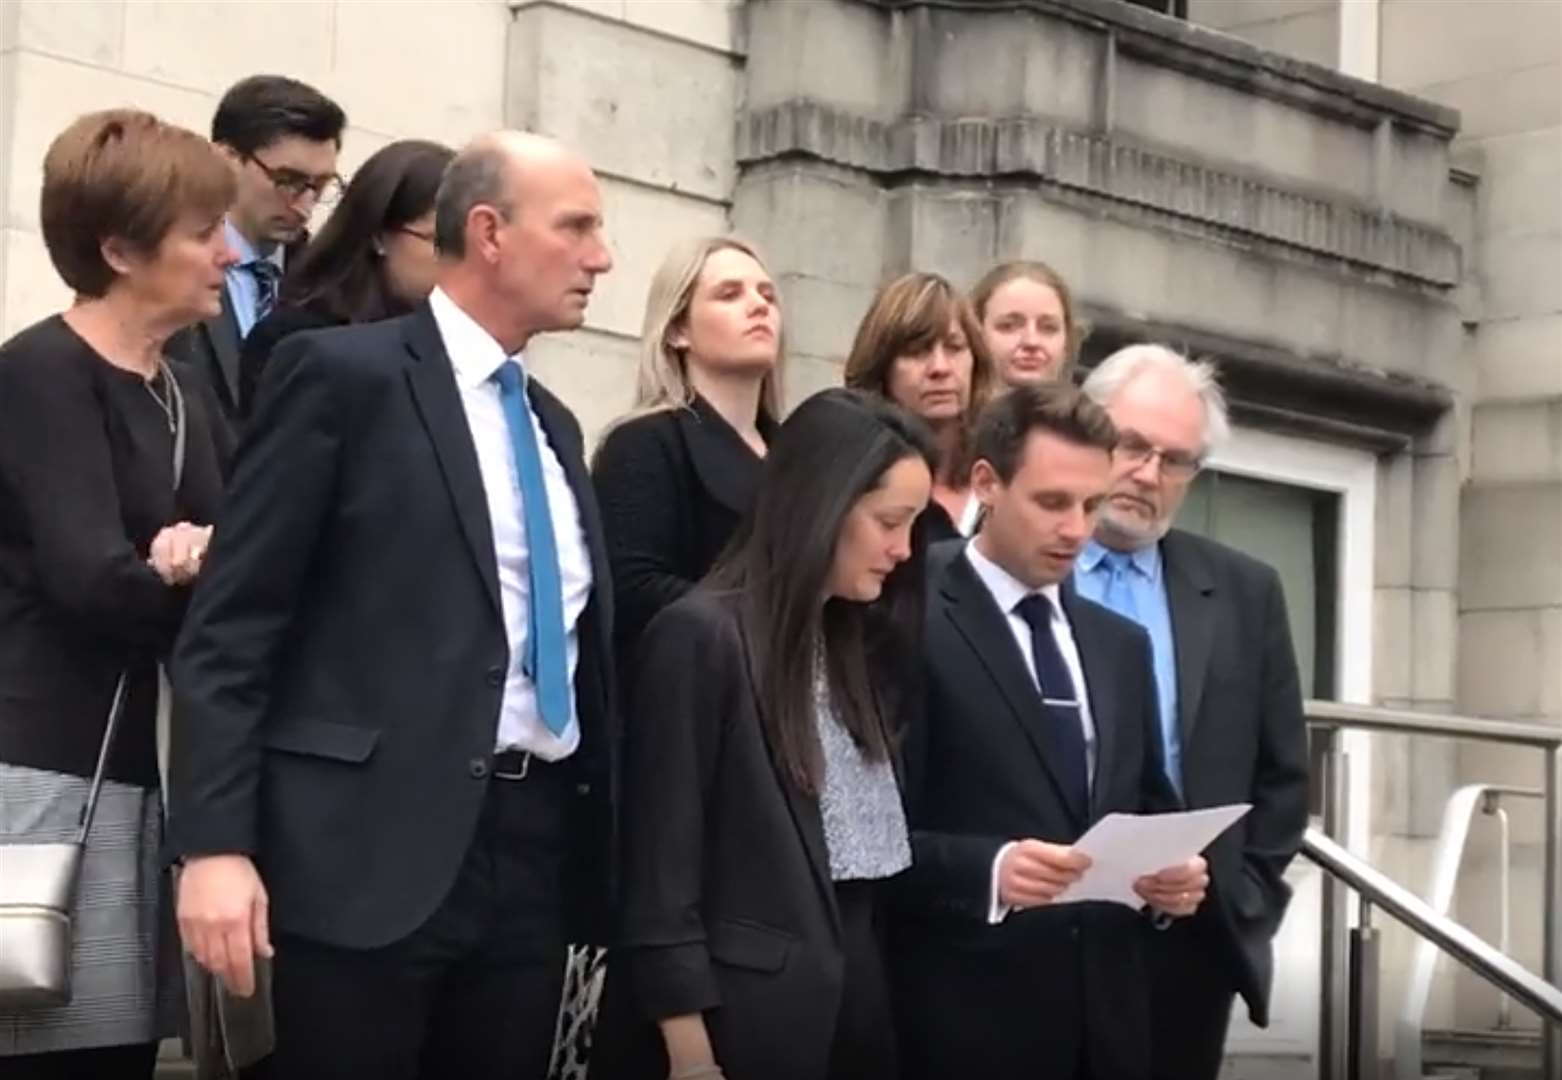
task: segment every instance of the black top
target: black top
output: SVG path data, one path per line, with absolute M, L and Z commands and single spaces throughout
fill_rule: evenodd
M 763 473 L 763 460 L 714 408 L 697 396 L 690 407 L 651 412 L 623 423 L 609 432 L 595 458 L 593 477 L 602 512 L 615 588 L 618 652 L 626 666 L 641 632 L 659 611 L 685 594 L 708 572 L 751 507 Z M 762 416 L 758 429 L 767 442 L 774 436 L 775 424 Z
M 228 445 L 211 423 L 218 410 L 209 386 L 188 371 L 178 376 L 186 407 L 187 445 L 182 487 L 174 493 L 169 417 L 153 392 L 167 400 L 167 387 L 110 364 L 58 317 L 53 316 L 19 333 L 0 347 L 0 761 L 89 777 L 93 770 L 118 673 L 130 669 L 126 709 L 107 776 L 148 786 L 156 782 L 155 742 L 156 660 L 169 651 L 183 612 L 188 589 L 167 587 L 146 562 L 152 540 L 163 527 L 183 520 L 210 525 L 217 509 Z
M 266 363 L 279 343 L 286 337 L 299 331 L 325 328 L 342 324 L 342 320 L 316 307 L 295 305 L 277 308 L 257 322 L 243 342 L 238 362 L 239 416 L 245 420 L 254 412 L 255 399 Z

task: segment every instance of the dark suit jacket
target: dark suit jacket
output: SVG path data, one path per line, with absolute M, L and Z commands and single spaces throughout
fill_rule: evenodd
M 645 633 L 632 721 L 626 735 L 622 915 L 593 1049 L 592 1080 L 661 1080 L 668 1071 L 656 1020 L 703 1010 L 720 1066 L 732 1080 L 825 1080 L 844 980 L 839 918 L 818 803 L 781 779 L 764 739 L 739 595 L 697 589 L 664 611 Z
M 1191 808 L 1251 801 L 1253 810 L 1206 851 L 1213 883 L 1212 898 L 1197 916 L 1217 929 L 1216 938 L 1226 941 L 1233 984 L 1246 999 L 1253 1022 L 1266 1025 L 1273 968 L 1271 940 L 1285 913 L 1290 891 L 1282 877 L 1305 832 L 1308 758 L 1300 688 L 1282 588 L 1273 569 L 1226 546 L 1174 529 L 1161 543 L 1176 652 L 1184 797 Z
M 299 305 L 289 305 L 278 307 L 257 323 L 243 342 L 239 352 L 238 369 L 238 416 L 245 421 L 253 411 L 264 370 L 271 356 L 283 339 L 298 332 L 342 325 L 342 321 L 316 308 Z
M 1022 837 L 1071 844 L 1096 820 L 1111 812 L 1160 812 L 1176 805 L 1161 762 L 1148 637 L 1140 627 L 1064 588 L 1064 604 L 1081 656 L 1097 741 L 1089 820 L 1080 819 L 1064 798 L 1044 734 L 1039 695 L 1002 613 L 956 541 L 936 548 L 924 650 L 927 672 L 927 713 L 910 731 L 905 746 L 907 800 L 913 831 L 914 867 L 905 882 L 892 955 L 904 1068 L 908 1077 L 1070 1078 L 1087 1054 L 1094 1080 L 1141 1080 L 1148 1074 L 1149 998 L 1142 938 L 1151 932 L 1147 918 L 1118 904 L 1073 903 L 1014 912 L 996 926 L 987 923 L 995 857 L 1005 843 Z
M 634 644 L 651 619 L 705 576 L 752 505 L 763 471 L 763 462 L 714 409 L 698 396 L 691 407 L 653 412 L 627 421 L 608 432 L 593 463 L 593 476 L 601 506 L 615 590 L 616 626 L 622 661 L 631 662 Z M 774 425 L 764 422 L 760 428 L 767 439 L 773 435 Z
M 239 361 L 242 339 L 227 285 L 220 291 L 221 309 L 218 314 L 193 325 L 172 336 L 165 347 L 166 354 L 175 364 L 187 367 L 211 386 L 220 409 L 220 420 L 230 438 L 237 432 L 241 407 L 239 376 Z
M 429 307 L 397 320 L 293 335 L 275 354 L 268 388 L 244 445 L 176 654 L 173 675 L 180 707 L 173 740 L 171 845 L 178 856 L 240 851 L 254 855 L 270 893 L 273 925 L 285 932 L 344 947 L 371 948 L 399 940 L 423 923 L 447 893 L 471 841 L 485 795 L 508 659 L 492 535 L 475 449 L 450 363 Z M 590 547 L 596 586 L 578 627 L 580 651 L 575 689 L 582 744 L 567 766 L 574 772 L 567 908 L 575 941 L 598 941 L 602 925 L 589 925 L 608 899 L 615 730 L 611 676 L 611 592 L 599 518 L 582 456 L 582 435 L 569 410 L 533 379 L 530 400 L 568 475 Z

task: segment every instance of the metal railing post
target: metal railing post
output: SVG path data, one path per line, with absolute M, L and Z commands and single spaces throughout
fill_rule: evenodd
M 1362 895 L 1359 899 L 1359 919 L 1350 936 L 1351 1025 L 1350 1032 L 1350 1080 L 1379 1080 L 1380 944 L 1378 931 L 1371 925 L 1372 905 L 1368 898 Z
M 1350 974 L 1350 943 L 1346 905 L 1348 901 L 1347 886 L 1331 876 L 1325 874 L 1321 883 L 1320 1021 L 1318 1075 L 1320 1080 L 1346 1080 L 1350 1073 L 1350 1035 L 1352 1010 Z M 1341 732 L 1335 728 L 1320 728 L 1317 733 L 1323 740 L 1323 832 L 1332 839 L 1342 842 L 1348 811 L 1348 759 L 1342 748 Z
M 1562 805 L 1562 746 L 1552 746 L 1545 751 L 1543 847 L 1543 942 L 1542 977 L 1553 986 L 1562 987 L 1562 867 Z M 1545 1080 L 1562 1080 L 1562 1025 L 1542 1023 L 1542 1075 Z

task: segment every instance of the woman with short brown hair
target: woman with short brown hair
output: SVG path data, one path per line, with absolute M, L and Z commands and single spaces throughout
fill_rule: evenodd
M 976 416 L 994 388 L 993 367 L 971 304 L 947 279 L 935 274 L 917 272 L 897 278 L 880 289 L 859 326 L 845 366 L 846 386 L 882 395 L 920 418 L 934 430 L 942 463 L 935 481 L 933 499 L 920 524 L 929 542 L 969 534 L 975 523 L 976 504 L 970 495 L 968 436 Z
M 234 192 L 231 171 L 205 139 L 135 110 L 113 110 L 80 117 L 51 144 L 43 165 L 42 230 L 51 260 L 77 298 L 70 308 L 17 333 L 0 352 L 0 844 L 69 841 L 102 746 L 111 703 L 123 684 L 122 706 L 76 894 L 70 1003 L 0 1012 L 0 1071 L 9 1079 L 76 1076 L 151 1077 L 159 1039 L 171 1034 L 179 1002 L 169 978 L 178 968 L 174 937 L 163 934 L 167 907 L 159 856 L 161 825 L 156 738 L 159 663 L 170 648 L 211 532 L 228 447 L 220 444 L 210 389 L 163 361 L 163 343 L 178 329 L 216 313 L 230 254 L 220 224 Z

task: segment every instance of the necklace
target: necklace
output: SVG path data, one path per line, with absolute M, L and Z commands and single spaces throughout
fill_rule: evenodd
M 166 397 L 154 388 L 154 383 L 161 381 L 166 385 L 167 376 L 164 372 L 160 371 L 152 380 L 143 380 L 142 384 L 148 394 L 164 414 L 170 435 L 174 433 L 176 428 L 175 414 L 172 402 L 172 392 L 168 393 Z

